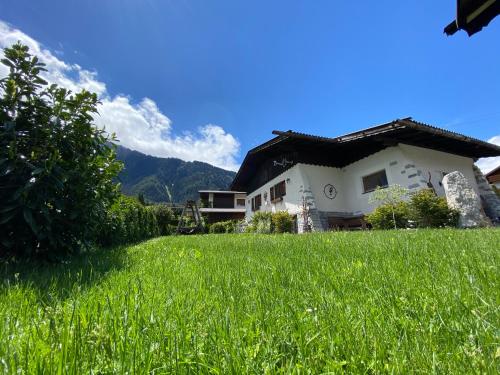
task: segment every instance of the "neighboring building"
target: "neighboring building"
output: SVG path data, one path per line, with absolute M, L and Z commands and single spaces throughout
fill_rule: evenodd
M 245 207 L 246 193 L 237 191 L 199 190 L 200 202 L 200 213 L 207 218 L 208 223 L 212 223 L 220 221 L 231 220 L 240 220 L 245 218 Z
M 489 183 L 494 186 L 498 189 L 500 189 L 500 166 L 498 166 L 498 167 L 486 174 L 485 176 Z
M 285 132 L 273 131 L 278 136 L 249 151 L 231 185 L 232 190 L 247 191 L 246 220 L 250 219 L 255 211 L 278 211 L 285 210 L 296 216 L 299 232 L 304 226 L 304 207 L 309 206 L 307 218 L 313 230 L 364 227 L 364 215 L 375 209 L 370 200 L 370 193 L 377 187 L 398 184 L 413 191 L 432 186 L 438 195 L 445 195 L 441 182 L 444 175 L 453 171 L 460 171 L 466 176 L 473 187 L 478 191 L 473 168 L 474 163 L 479 157 L 500 156 L 500 147 L 489 143 L 420 123 L 406 118 L 335 138 L 329 138 L 303 134 L 290 131 Z

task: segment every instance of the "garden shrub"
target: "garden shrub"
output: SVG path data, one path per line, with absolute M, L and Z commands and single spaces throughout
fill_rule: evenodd
M 231 220 L 227 220 L 227 221 L 216 222 L 210 225 L 209 229 L 209 233 L 234 233 L 235 231 L 236 222 Z
M 4 57 L 1 61 L 10 71 L 7 77 L 0 80 L 0 241 L 0 256 L 13 256 L 21 258 L 40 256 L 51 259 L 58 258 L 90 244 L 106 217 L 106 213 L 118 194 L 117 184 L 113 181 L 123 166 L 115 157 L 114 139 L 93 125 L 93 116 L 97 115 L 98 95 L 84 90 L 78 93 L 73 93 L 56 85 L 49 85 L 39 74 L 46 69 L 35 57 L 30 55 L 28 47 L 18 43 L 4 50 Z
M 456 210 L 449 208 L 445 198 L 437 196 L 431 189 L 423 189 L 411 194 L 408 202 L 402 201 L 395 203 L 391 203 L 383 204 L 378 207 L 370 214 L 366 215 L 366 220 L 372 225 L 374 229 L 395 229 L 394 220 L 395 219 L 397 228 L 403 228 L 408 227 L 411 222 L 418 228 L 436 227 L 456 227 L 458 223 L 459 214 Z
M 272 213 L 268 212 L 258 211 L 252 217 L 249 231 L 257 233 L 262 233 L 267 234 L 273 232 L 272 223 Z
M 293 218 L 287 211 L 282 211 L 275 213 L 259 211 L 254 214 L 249 224 L 246 226 L 245 231 L 248 233 L 262 233 L 266 234 L 273 233 L 280 233 L 293 232 Z
M 234 233 L 235 231 L 236 221 L 232 220 L 228 220 L 228 221 L 223 222 L 226 230 L 226 233 Z
M 220 222 L 217 222 L 210 224 L 206 227 L 208 228 L 208 233 L 214 234 L 221 233 L 225 233 L 225 228 Z
M 407 227 L 410 216 L 410 208 L 408 202 L 401 201 L 393 204 L 388 203 L 380 205 L 371 213 L 365 216 L 368 223 L 371 224 L 374 229 L 386 229 L 403 228 Z
M 424 189 L 412 194 L 410 200 L 410 219 L 416 222 L 417 227 L 456 227 L 458 223 L 459 214 L 457 210 L 452 209 L 448 207 L 446 198 L 437 196 L 431 189 Z
M 223 222 L 214 222 L 216 223 L 212 223 L 209 227 L 209 233 L 214 233 L 212 234 L 221 233 L 226 233 L 226 228 Z
M 248 222 L 244 229 L 244 232 L 247 233 L 256 233 L 256 229 L 253 223 L 251 221 L 249 224 Z
M 293 217 L 286 211 L 281 211 L 279 212 L 273 213 L 271 217 L 272 227 L 274 233 L 289 233 L 293 232 L 293 224 L 294 226 Z
M 243 233 L 247 232 L 248 224 L 245 219 L 241 219 L 243 220 L 239 220 L 235 221 L 235 225 L 234 230 L 235 228 L 235 233 Z

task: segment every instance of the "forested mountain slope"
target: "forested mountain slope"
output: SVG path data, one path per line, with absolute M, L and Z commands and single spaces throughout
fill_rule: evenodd
M 170 202 L 167 192 L 167 186 L 172 196 L 172 202 L 182 203 L 187 199 L 197 199 L 199 189 L 218 189 L 223 190 L 227 189 L 235 175 L 235 172 L 225 170 L 206 163 L 196 161 L 188 162 L 175 158 L 160 158 L 146 155 L 118 145 L 117 154 L 118 159 L 124 162 L 125 166 L 119 177 L 124 194 L 135 196 L 142 193 L 146 200 L 153 202 Z

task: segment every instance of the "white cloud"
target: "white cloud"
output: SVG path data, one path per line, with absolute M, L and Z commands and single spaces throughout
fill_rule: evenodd
M 484 174 L 486 174 L 500 165 L 500 157 L 490 157 L 488 158 L 482 158 L 477 161 L 476 164 L 481 170 Z M 500 146 L 500 134 L 489 139 L 488 142 L 491 143 L 495 144 Z
M 105 83 L 98 80 L 96 72 L 86 70 L 75 64 L 69 64 L 61 60 L 35 40 L 27 35 L 0 20 L 0 47 L 4 48 L 20 41 L 29 47 L 31 53 L 38 56 L 41 61 L 46 64 L 47 71 L 43 75 L 46 80 L 67 88 L 75 92 L 85 89 L 98 94 L 102 103 L 98 110 L 100 114 L 95 120 L 97 125 L 103 127 L 110 133 L 114 132 L 122 145 L 150 155 L 162 157 L 176 157 L 187 161 L 200 160 L 226 169 L 235 170 L 239 169 L 235 158 L 239 152 L 240 145 L 236 138 L 217 125 L 209 124 L 198 128 L 196 132 L 179 135 L 174 134 L 171 120 L 165 115 L 161 111 L 153 100 L 145 97 L 136 104 L 129 97 L 122 95 L 112 97 L 107 91 Z M 0 63 L 0 78 L 8 74 L 8 69 Z

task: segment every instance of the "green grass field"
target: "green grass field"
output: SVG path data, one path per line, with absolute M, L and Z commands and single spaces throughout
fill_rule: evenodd
M 0 372 L 7 373 L 238 373 L 496 373 L 500 370 L 500 230 L 434 230 L 311 234 L 307 235 L 215 235 L 158 238 L 138 245 L 88 254 L 65 264 L 38 266 L 2 266 L 0 292 Z

